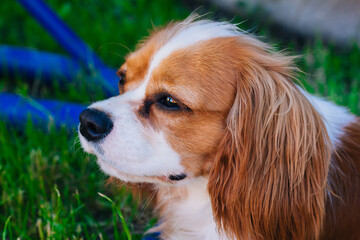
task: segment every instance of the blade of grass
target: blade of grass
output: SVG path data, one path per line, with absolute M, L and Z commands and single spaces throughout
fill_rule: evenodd
M 6 221 L 4 227 L 4 229 L 2 235 L 2 239 L 5 240 L 6 240 L 7 227 L 10 222 L 11 216 L 9 216 Z
M 131 240 L 131 235 L 129 229 L 125 220 L 121 211 L 110 198 L 103 194 L 99 192 L 98 193 L 99 195 L 111 203 L 112 205 L 113 211 L 114 209 L 120 218 L 123 228 L 124 231 L 126 235 L 128 240 Z

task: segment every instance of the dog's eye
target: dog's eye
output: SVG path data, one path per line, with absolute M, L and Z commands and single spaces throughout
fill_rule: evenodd
M 165 96 L 161 98 L 158 101 L 159 103 L 167 108 L 172 109 L 180 109 L 180 108 L 176 100 L 174 100 L 174 98 L 170 96 Z
M 125 75 L 126 77 L 125 73 L 121 72 L 119 74 L 118 72 L 119 79 L 118 83 L 119 87 L 123 87 L 125 83 Z

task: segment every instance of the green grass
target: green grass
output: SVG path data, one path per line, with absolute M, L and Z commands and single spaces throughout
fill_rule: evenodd
M 106 176 L 99 170 L 94 157 L 84 154 L 76 140 L 76 133 L 65 130 L 57 130 L 51 127 L 46 131 L 42 131 L 28 123 L 25 131 L 18 130 L 0 121 L 0 228 L 3 239 L 71 239 L 130 239 L 140 239 L 144 231 L 154 224 L 155 220 L 151 217 L 150 210 L 145 209 L 143 204 L 138 203 L 122 186 L 106 185 Z M 146 1 L 120 1 L 116 0 L 98 1 L 70 1 L 53 0 L 47 1 L 81 38 L 85 40 L 110 66 L 117 67 L 121 65 L 124 57 L 130 50 L 134 50 L 136 44 L 153 26 L 166 24 L 172 19 L 183 19 L 190 13 L 182 4 L 164 0 Z M 17 45 L 66 54 L 50 36 L 14 1 L 5 1 L 0 7 L 0 44 Z M 64 89 L 56 85 L 50 88 L 36 84 L 28 84 L 22 78 L 10 79 L 1 79 L 0 84 L 0 91 L 13 91 L 26 96 L 62 99 L 86 104 L 104 97 L 102 93 L 96 90 L 89 94 L 84 75 L 75 80 L 81 83 L 80 89 L 76 88 L 80 84 L 70 83 Z
M 58 130 L 51 127 L 45 131 L 40 130 L 28 122 L 24 130 L 18 130 L 0 121 L 0 227 L 2 239 L 94 239 L 130 239 L 140 239 L 143 232 L 155 222 L 149 211 L 122 187 L 106 184 L 106 177 L 99 169 L 93 157 L 83 153 L 76 139 L 76 133 L 64 129 Z M 56 11 L 101 57 L 108 64 L 114 67 L 120 66 L 126 54 L 134 49 L 138 40 L 147 35 L 152 26 L 162 25 L 173 19 L 183 19 L 192 11 L 178 2 L 163 0 L 139 0 L 75 1 L 47 0 Z M 288 51 L 305 56 L 298 61 L 299 67 L 306 73 L 299 76 L 309 92 L 325 96 L 339 104 L 346 106 L 354 113 L 360 114 L 360 49 L 356 45 L 340 50 L 319 40 L 298 47 L 295 43 L 273 38 L 266 25 L 259 23 L 256 33 L 264 35 L 272 42 L 277 42 L 279 50 L 285 47 Z M 60 47 L 15 1 L 5 0 L 0 7 L 0 44 L 20 45 L 43 50 L 64 53 Z M 0 91 L 13 91 L 27 96 L 57 98 L 77 102 L 86 103 L 103 98 L 103 94 L 96 90 L 89 94 L 84 77 L 79 75 L 80 89 L 79 84 L 71 83 L 65 89 L 58 86 L 47 87 L 36 84 L 28 84 L 22 79 L 0 79 Z M 245 28 L 255 27 L 244 23 Z
M 61 239 L 66 236 L 76 239 L 83 237 L 87 239 L 97 239 L 101 234 L 106 239 L 110 239 L 114 236 L 125 237 L 127 232 L 122 233 L 120 226 L 122 219 L 117 216 L 111 217 L 120 210 L 125 214 L 135 239 L 139 238 L 144 229 L 135 229 L 132 224 L 141 224 L 146 227 L 148 219 L 144 220 L 144 214 L 148 214 L 137 204 L 135 199 L 122 188 L 104 184 L 105 177 L 99 170 L 92 157 L 83 153 L 78 143 L 74 142 L 74 137 L 64 129 L 58 131 L 52 128 L 49 132 L 36 131 L 30 122 L 24 131 L 20 132 L 14 129 L 7 130 L 7 125 L 0 123 L 0 150 L 1 154 L 0 163 L 1 200 L 0 205 L 1 212 L 0 217 L 1 227 L 5 233 L 5 222 L 11 217 L 7 225 L 6 234 L 10 239 L 17 237 L 25 239 Z M 114 202 L 110 203 L 105 199 L 99 196 L 98 192 L 111 196 Z M 114 208 L 113 204 L 119 207 Z
M 347 106 L 350 111 L 360 116 L 360 49 L 358 45 L 350 45 L 348 49 L 340 51 L 332 46 L 326 46 L 318 39 L 314 44 L 305 46 L 303 50 L 304 58 L 301 65 L 304 72 L 308 73 L 303 80 L 309 92 L 324 96 L 338 104 L 345 106 Z

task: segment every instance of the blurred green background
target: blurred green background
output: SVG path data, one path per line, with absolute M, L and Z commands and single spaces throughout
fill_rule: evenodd
M 0 227 L 3 239 L 103 239 L 128 239 L 125 228 L 129 229 L 133 239 L 140 239 L 144 231 L 153 225 L 156 221 L 147 207 L 148 202 L 140 203 L 121 186 L 106 183 L 106 177 L 99 169 L 94 158 L 82 152 L 75 133 L 66 129 L 56 129 L 49 125 L 46 130 L 39 130 L 28 121 L 25 129 L 16 129 L 0 121 Z M 46 0 L 57 13 L 106 63 L 115 68 L 122 64 L 124 56 L 134 49 L 137 42 L 155 26 L 163 25 L 172 20 L 184 19 L 200 5 L 190 1 L 148 0 L 95 0 L 91 1 L 67 0 Z M 320 38 L 301 40 L 273 27 L 270 19 L 263 19 L 254 12 L 244 18 L 222 13 L 213 6 L 205 6 L 196 11 L 203 12 L 212 12 L 206 17 L 221 20 L 232 20 L 232 22 L 241 22 L 240 27 L 260 36 L 262 40 L 271 43 L 278 49 L 300 56 L 297 64 L 303 72 L 298 76 L 309 92 L 325 97 L 341 105 L 346 106 L 355 114 L 360 114 L 360 48 L 354 43 L 349 42 L 346 46 L 338 47 Z M 0 6 L 0 44 L 16 45 L 42 50 L 66 54 L 61 48 L 15 0 L 4 0 Z M 87 104 L 93 101 L 101 99 L 105 96 L 92 85 L 93 91 L 88 92 L 85 79 L 80 77 L 74 81 L 81 82 L 83 87 L 79 87 L 73 82 L 64 87 L 56 85 L 48 87 L 35 82 L 29 83 L 20 78 L 11 79 L 5 78 L 0 79 L 0 92 L 8 91 L 31 97 L 53 98 Z M 121 210 L 126 223 L 124 228 L 119 215 Z M 102 193 L 112 199 L 113 204 L 97 193 Z

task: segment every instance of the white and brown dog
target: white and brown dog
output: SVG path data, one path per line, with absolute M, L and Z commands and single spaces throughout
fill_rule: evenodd
M 157 195 L 160 223 L 156 228 L 164 239 L 360 239 L 360 120 L 343 108 L 308 94 L 293 83 L 294 69 L 291 58 L 272 51 L 268 46 L 229 23 L 190 19 L 171 24 L 161 30 L 157 30 L 132 53 L 118 71 L 120 95 L 93 104 L 81 114 L 79 131 L 81 143 L 85 151 L 96 155 L 100 166 L 105 173 L 127 182 L 144 182 L 153 184 Z

